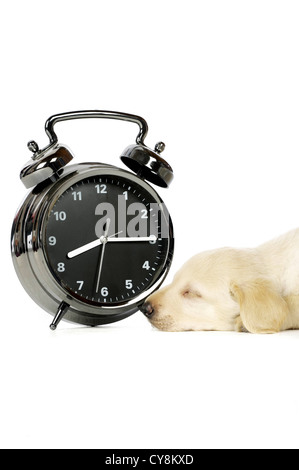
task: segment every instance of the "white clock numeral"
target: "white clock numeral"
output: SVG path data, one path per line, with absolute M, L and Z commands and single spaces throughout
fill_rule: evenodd
M 64 272 L 65 270 L 65 264 L 63 262 L 59 262 L 57 265 L 57 270 L 60 272 Z
M 128 289 L 132 289 L 133 285 L 132 280 L 126 280 L 125 283 L 126 288 Z
M 54 215 L 56 219 L 56 221 L 65 221 L 66 219 L 66 212 L 62 211 L 58 212 L 54 212 Z
M 150 268 L 149 261 L 145 261 L 142 267 L 144 269 L 149 270 Z
M 107 194 L 107 186 L 104 184 L 97 184 L 99 185 L 95 185 L 95 189 L 96 188 L 98 194 L 100 193 L 104 194 L 103 193 Z
M 82 199 L 82 195 L 81 191 L 77 191 L 79 192 L 72 192 L 72 194 L 74 201 L 78 201 L 77 200 L 81 201 Z
M 128 200 L 128 191 L 124 191 L 122 194 L 125 196 L 125 200 Z
M 156 236 L 155 235 L 151 235 L 149 236 L 153 238 L 148 242 L 151 244 L 155 244 L 157 240 Z
M 148 218 L 147 211 L 146 209 L 142 209 L 141 212 L 142 216 L 141 214 L 141 219 L 146 219 Z
M 79 291 L 82 290 L 83 284 L 84 286 L 84 281 L 76 281 L 76 282 L 78 285 L 78 289 Z
M 107 287 L 103 287 L 101 290 L 101 294 L 103 297 L 107 297 L 109 292 L 108 293 L 108 289 Z
M 56 237 L 54 236 L 50 236 L 48 240 L 49 241 L 49 245 L 53 246 L 56 245 Z

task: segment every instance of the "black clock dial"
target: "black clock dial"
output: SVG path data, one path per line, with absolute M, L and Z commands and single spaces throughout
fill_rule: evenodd
M 165 223 L 168 228 L 164 213 L 159 210 L 158 201 L 145 188 L 129 179 L 112 175 L 84 178 L 68 188 L 49 209 L 44 241 L 46 257 L 50 268 L 58 283 L 76 298 L 88 303 L 102 305 L 121 305 L 139 296 L 157 281 L 166 262 L 169 250 L 169 233 L 165 234 Z

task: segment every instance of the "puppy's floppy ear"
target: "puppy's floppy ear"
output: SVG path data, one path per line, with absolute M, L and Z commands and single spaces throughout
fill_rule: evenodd
M 231 283 L 231 295 L 240 304 L 240 313 L 241 319 L 246 329 L 252 333 L 272 333 L 280 331 L 283 323 L 288 313 L 288 307 L 286 302 L 278 293 L 272 283 L 264 279 L 258 279 L 242 284 Z

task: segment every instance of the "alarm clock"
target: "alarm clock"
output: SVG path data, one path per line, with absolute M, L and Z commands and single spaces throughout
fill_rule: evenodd
M 152 185 L 167 188 L 173 179 L 172 167 L 160 156 L 166 146 L 160 141 L 152 151 L 144 142 L 148 129 L 146 121 L 138 116 L 120 112 L 92 110 L 88 111 L 78 111 L 53 115 L 46 121 L 45 130 L 49 138 L 49 144 L 41 150 L 35 141 L 30 141 L 27 146 L 33 154 L 31 160 L 21 169 L 20 178 L 26 188 L 30 190 L 15 216 L 12 228 L 11 246 L 13 263 L 20 282 L 34 301 L 54 317 L 50 327 L 54 331 L 62 319 L 80 324 L 92 326 L 111 323 L 125 318 L 136 312 L 147 297 L 161 285 L 169 270 L 173 256 L 174 242 L 172 221 L 165 205 Z M 73 158 L 72 150 L 58 142 L 54 127 L 57 122 L 85 118 L 99 118 L 114 119 L 132 122 L 139 126 L 136 143 L 127 147 L 119 157 L 129 170 L 122 169 L 106 163 L 81 163 L 68 165 Z

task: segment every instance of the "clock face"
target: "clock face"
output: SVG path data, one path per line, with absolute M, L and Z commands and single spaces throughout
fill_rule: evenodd
M 50 206 L 45 223 L 44 238 L 45 253 L 48 265 L 57 282 L 69 293 L 76 298 L 86 303 L 105 306 L 122 305 L 146 292 L 159 279 L 169 257 L 171 246 L 171 222 L 166 218 L 165 211 L 161 209 L 160 201 L 142 186 L 127 178 L 113 175 L 101 175 L 82 179 L 71 186 Z

